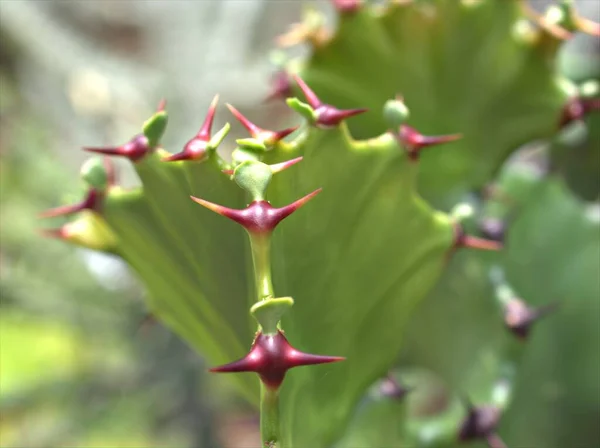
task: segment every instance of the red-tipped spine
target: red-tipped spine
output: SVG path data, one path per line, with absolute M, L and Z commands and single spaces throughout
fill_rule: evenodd
M 280 141 L 299 128 L 297 127 L 293 127 L 278 131 L 272 131 L 263 129 L 254 124 L 237 110 L 234 106 L 227 104 L 228 108 L 235 117 L 247 130 L 253 138 L 261 140 L 270 145 L 273 145 Z
M 269 102 L 271 101 L 285 99 L 292 96 L 292 91 L 289 74 L 283 70 L 282 70 L 275 73 L 272 78 L 271 82 L 271 86 L 270 90 L 265 99 L 264 102 Z
M 51 218 L 61 216 L 67 216 L 86 210 L 100 211 L 103 202 L 104 194 L 95 189 L 91 188 L 88 192 L 84 200 L 77 204 L 67 205 L 58 207 L 41 212 L 38 216 L 40 218 Z
M 287 161 L 276 164 L 270 165 L 271 169 L 273 173 L 278 173 L 283 171 L 298 163 L 303 160 L 302 156 L 295 158 Z
M 530 307 L 523 301 L 517 298 L 513 298 L 506 304 L 504 312 L 504 319 L 506 327 L 516 336 L 520 339 L 525 340 L 529 334 L 534 323 L 543 317 L 553 312 L 558 308 L 558 304 L 554 303 L 537 308 Z
M 600 98 L 586 98 L 576 97 L 569 100 L 563 108 L 559 122 L 559 129 L 566 126 L 574 121 L 581 120 L 588 114 L 594 111 L 600 111 Z
M 343 120 L 366 112 L 368 109 L 364 108 L 348 109 L 339 109 L 331 105 L 323 103 L 311 88 L 297 75 L 293 75 L 294 79 L 302 91 L 309 104 L 313 109 L 316 117 L 316 124 L 325 127 L 333 127 L 339 125 Z
M 196 135 L 186 143 L 182 151 L 162 159 L 163 161 L 168 162 L 191 160 L 199 160 L 204 158 L 207 154 L 208 144 L 211 138 L 212 128 L 213 125 L 219 98 L 219 95 L 215 95 L 210 105 L 205 119 Z
M 418 160 L 422 150 L 429 147 L 452 142 L 461 139 L 463 134 L 452 134 L 436 136 L 427 136 L 420 133 L 415 129 L 407 125 L 401 125 L 397 137 L 399 142 L 407 151 L 410 159 L 414 161 Z
M 286 373 L 290 369 L 296 367 L 337 362 L 346 359 L 341 357 L 308 354 L 297 350 L 290 345 L 283 333 L 280 331 L 273 335 L 265 335 L 259 332 L 256 337 L 249 353 L 243 358 L 228 364 L 210 369 L 211 372 L 223 373 L 244 372 L 254 372 L 258 374 L 263 382 L 268 388 L 277 389 L 282 383 Z
M 504 247 L 500 242 L 489 240 L 466 234 L 461 224 L 456 222 L 454 227 L 455 235 L 454 244 L 452 249 L 454 250 L 462 248 L 466 248 L 490 251 L 496 251 L 500 250 Z
M 148 140 L 143 134 L 139 134 L 131 140 L 123 145 L 114 147 L 84 147 L 83 149 L 89 152 L 101 154 L 108 156 L 120 156 L 125 157 L 134 162 L 136 162 L 140 160 L 148 154 L 151 148 L 149 147 Z
M 361 8 L 362 0 L 332 0 L 333 5 L 339 13 L 345 14 L 349 14 L 357 12 Z

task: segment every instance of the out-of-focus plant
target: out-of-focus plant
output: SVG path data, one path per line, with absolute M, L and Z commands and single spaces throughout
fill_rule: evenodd
M 568 190 L 559 171 L 519 164 L 500 170 L 507 158 L 523 144 L 542 139 L 553 140 L 561 130 L 598 109 L 597 83 L 576 85 L 560 75 L 554 63 L 563 42 L 579 31 L 598 34 L 598 26 L 580 17 L 569 0 L 560 2 L 540 16 L 521 1 L 479 0 L 415 0 L 365 4 L 357 0 L 337 0 L 338 29 L 329 31 L 315 10 L 280 40 L 281 45 L 310 44 L 310 56 L 300 61 L 283 59 L 272 98 L 285 97 L 290 108 L 303 119 L 301 127 L 271 132 L 252 123 L 233 107 L 228 107 L 249 133 L 225 160 L 217 150 L 229 132 L 229 124 L 213 133 L 217 96 L 199 130 L 179 151 L 169 152 L 160 144 L 169 120 L 164 101 L 133 138 L 119 146 L 86 148 L 92 152 L 129 159 L 143 185 L 129 190 L 118 185 L 106 160 L 95 158 L 83 165 L 84 200 L 44 212 L 44 218 L 68 220 L 45 234 L 124 259 L 148 287 L 148 310 L 216 365 L 214 372 L 239 373 L 228 377 L 241 395 L 260 409 L 262 442 L 268 447 L 341 446 L 453 446 L 457 441 L 486 440 L 491 447 L 505 446 L 498 432 L 499 419 L 512 401 L 519 370 L 536 368 L 526 353 L 535 321 L 559 307 L 572 339 L 586 348 L 570 362 L 582 362 L 589 357 L 592 311 L 597 309 L 596 283 L 599 221 Z M 539 442 L 519 431 L 515 422 L 507 439 L 517 445 Z M 546 383 L 574 384 L 573 366 Z M 406 396 L 405 380 L 418 389 L 407 407 L 396 401 Z M 582 422 L 580 440 L 589 440 L 589 430 Z M 403 347 L 402 368 L 391 372 Z M 587 379 L 578 384 L 582 392 L 591 387 Z M 530 402 L 515 409 L 537 409 Z

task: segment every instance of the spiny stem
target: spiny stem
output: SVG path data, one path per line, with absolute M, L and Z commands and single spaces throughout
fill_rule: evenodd
M 266 300 L 271 299 L 275 297 L 272 283 L 271 274 L 270 252 L 271 248 L 271 232 L 264 233 L 258 232 L 249 232 L 250 243 L 251 247 L 255 278 L 255 282 L 257 293 L 257 301 Z M 280 439 L 279 396 L 278 388 L 274 388 L 270 387 L 261 380 L 260 423 L 261 438 L 265 446 L 269 448 L 281 448 Z

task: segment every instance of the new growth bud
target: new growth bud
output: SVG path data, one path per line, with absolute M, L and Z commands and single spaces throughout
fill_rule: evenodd
M 359 109 L 339 109 L 331 105 L 323 103 L 318 97 L 299 76 L 294 75 L 294 79 L 302 91 L 312 110 L 312 119 L 309 118 L 312 124 L 326 128 L 330 127 L 334 127 L 338 125 L 344 120 L 353 116 L 366 112 L 368 110 L 363 108 Z M 288 99 L 288 104 L 293 105 L 289 101 Z M 303 115 L 307 116 L 304 112 Z
M 104 160 L 98 157 L 93 157 L 85 162 L 82 166 L 80 172 L 81 179 L 89 186 L 87 192 L 83 200 L 75 204 L 61 206 L 42 212 L 37 216 L 40 218 L 50 218 L 75 214 L 84 210 L 88 210 L 100 213 L 102 209 L 107 190 L 109 188 L 115 184 L 115 177 L 114 168 L 109 158 L 105 156 Z
M 270 389 L 278 389 L 282 382 L 288 370 L 295 367 L 336 362 L 344 360 L 343 357 L 326 356 L 309 354 L 299 351 L 292 347 L 281 330 L 272 335 L 267 335 L 259 332 L 256 337 L 248 354 L 243 358 L 228 364 L 210 369 L 211 372 L 223 373 L 246 372 L 256 372 L 260 377 L 262 382 Z
M 395 99 L 387 101 L 384 105 L 383 115 L 389 127 L 394 130 L 397 129 L 407 121 L 410 115 L 409 109 L 407 107 L 402 97 L 398 95 Z

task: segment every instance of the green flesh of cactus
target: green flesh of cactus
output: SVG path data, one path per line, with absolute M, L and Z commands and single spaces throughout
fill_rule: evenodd
M 490 269 L 504 260 L 501 255 L 466 252 L 450 257 L 459 244 L 456 219 L 431 207 L 447 209 L 460 197 L 489 183 L 505 159 L 521 144 L 555 134 L 563 105 L 576 89 L 557 77 L 552 65 L 559 44 L 552 35 L 542 33 L 532 40 L 519 27 L 523 17 L 516 2 L 494 0 L 471 1 L 437 0 L 362 7 L 341 14 L 336 34 L 315 46 L 308 61 L 288 63 L 287 69 L 298 72 L 324 103 L 341 108 L 368 107 L 370 111 L 326 128 L 311 122 L 314 110 L 302 109 L 307 120 L 294 140 L 261 147 L 259 135 L 240 143 L 229 165 L 213 151 L 228 130 L 222 130 L 198 160 L 163 161 L 172 154 L 157 146 L 133 162 L 143 188 L 127 190 L 90 176 L 87 183 L 101 182 L 102 206 L 83 211 L 57 234 L 66 240 L 123 257 L 147 287 L 149 312 L 183 338 L 216 366 L 244 357 L 258 328 L 248 311 L 257 301 L 249 240 L 243 227 L 193 202 L 191 196 L 234 209 L 244 209 L 252 199 L 222 170 L 233 169 L 244 158 L 271 165 L 302 157 L 301 163 L 273 176 L 265 196 L 275 208 L 286 205 L 321 187 L 322 192 L 276 227 L 271 244 L 272 279 L 277 297 L 294 297 L 294 307 L 282 317 L 281 325 L 288 340 L 300 351 L 346 357 L 344 362 L 289 370 L 281 388 L 282 447 L 329 446 L 336 442 L 365 443 L 365 434 L 359 431 L 341 439 L 367 389 L 393 366 L 408 339 L 407 362 L 437 370 L 452 387 L 463 388 L 467 383 L 476 400 L 486 400 L 506 361 L 517 362 L 507 335 L 494 332 L 483 349 L 475 341 L 473 350 L 487 350 L 492 356 L 491 364 L 475 356 L 456 361 L 440 340 L 449 327 L 435 323 L 446 316 L 438 310 L 453 306 L 451 296 L 476 301 L 497 325 L 498 306 L 487 306 L 494 291 L 489 282 Z M 419 161 L 412 159 L 384 118 L 384 103 L 401 93 L 410 109 L 407 124 L 426 135 L 463 134 L 463 138 L 438 149 L 426 149 Z M 220 377 L 223 382 L 231 381 L 250 402 L 258 405 L 260 393 L 256 375 L 245 373 Z M 397 404 L 381 403 L 365 412 L 368 421 L 380 421 L 397 430 L 389 419 L 401 419 Z M 160 110 L 143 130 L 149 143 L 158 143 L 166 122 L 166 113 Z M 456 416 L 461 417 L 461 407 L 454 407 L 448 426 L 440 416 L 446 438 L 455 437 Z M 418 422 L 397 437 L 406 440 L 422 440 Z M 519 283 L 520 273 L 508 271 L 508 278 L 523 292 L 529 284 Z M 425 306 L 410 326 L 417 305 L 433 290 Z M 520 238 L 521 225 L 509 238 Z M 519 258 L 516 249 L 504 256 Z M 558 195 L 553 183 L 549 195 Z M 476 336 L 478 328 L 466 325 Z
M 383 113 L 384 102 L 401 94 L 411 109 L 408 124 L 425 134 L 433 135 L 459 133 L 464 137 L 439 151 L 424 152 L 424 163 L 419 178 L 419 193 L 432 202 L 448 206 L 465 192 L 480 188 L 488 182 L 508 155 L 523 143 L 555 135 L 560 112 L 568 97 L 571 85 L 558 77 L 553 65 L 559 46 L 552 36 L 542 35 L 536 40 L 530 37 L 517 1 L 484 0 L 480 1 L 437 0 L 417 2 L 399 2 L 381 7 L 367 7 L 340 15 L 337 30 L 329 40 L 314 47 L 307 61 L 290 61 L 287 65 L 290 71 L 298 73 L 324 101 L 342 108 L 367 107 L 371 113 L 349 119 L 350 131 L 357 137 L 371 137 L 388 129 Z

